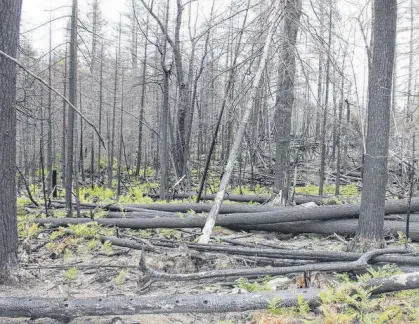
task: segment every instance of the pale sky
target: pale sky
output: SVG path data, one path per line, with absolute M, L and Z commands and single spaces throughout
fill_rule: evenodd
M 41 53 L 48 51 L 49 45 L 49 26 L 48 22 L 51 14 L 53 19 L 68 15 L 70 16 L 72 0 L 23 0 L 23 11 L 22 16 L 21 39 L 29 39 L 31 45 Z M 366 77 L 366 64 L 365 45 L 359 33 L 355 33 L 353 41 L 357 46 L 355 46 L 354 66 L 354 70 L 357 71 L 357 80 L 361 98 L 366 90 L 362 88 Z M 100 7 L 104 18 L 108 23 L 108 29 L 111 30 L 119 20 L 120 14 L 126 10 L 128 0 L 100 0 Z M 348 2 L 341 2 L 341 14 L 343 17 L 343 29 L 348 28 L 347 25 L 357 26 L 353 18 L 356 17 L 365 3 L 364 0 L 354 0 L 354 2 L 348 0 Z M 52 47 L 55 47 L 64 41 L 64 30 L 69 18 L 57 19 L 52 24 Z M 405 88 L 405 77 L 406 55 L 398 58 L 398 84 L 401 88 Z M 88 7 L 92 0 L 78 0 L 81 14 L 81 19 L 85 18 L 85 14 L 89 11 Z M 209 13 L 202 9 L 213 2 L 211 0 L 199 0 L 201 8 L 199 16 L 202 17 Z M 224 6 L 230 1 L 222 0 L 217 0 L 218 5 Z M 398 39 L 399 42 L 407 36 L 399 32 Z M 45 25 L 33 31 L 24 33 L 45 23 Z M 57 9 L 50 13 L 49 9 Z M 350 20 L 345 20 L 349 17 L 353 17 Z M 399 46 L 398 50 L 400 53 L 401 49 Z M 401 16 L 405 17 L 405 12 Z
M 43 24 L 49 21 L 50 17 L 49 9 L 56 9 L 51 13 L 52 19 L 57 18 L 71 14 L 71 8 L 72 0 L 23 0 L 22 25 L 21 29 L 22 37 L 26 37 L 30 40 L 34 47 L 41 50 L 45 50 L 48 48 L 49 36 L 49 24 L 27 33 L 25 32 Z M 123 11 L 126 0 L 100 0 L 100 6 L 104 19 L 109 22 L 113 22 L 118 21 L 119 15 Z M 52 23 L 53 39 L 53 47 L 59 44 L 64 39 L 64 30 L 69 18 L 64 18 L 56 20 Z M 79 8 L 82 13 L 88 12 L 88 7 L 92 0 L 78 0 Z

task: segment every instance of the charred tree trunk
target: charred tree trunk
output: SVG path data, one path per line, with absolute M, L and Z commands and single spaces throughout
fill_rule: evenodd
M 392 77 L 395 49 L 397 14 L 397 0 L 375 0 L 373 7 L 374 12 L 372 64 L 369 73 L 368 93 L 369 97 L 368 108 L 368 130 L 366 142 L 366 149 L 363 179 L 363 187 L 358 231 L 351 249 L 367 250 L 384 246 L 384 217 L 385 195 L 387 180 L 387 166 L 389 143 Z
M 296 65 L 295 52 L 295 47 L 302 5 L 301 0 L 288 0 L 285 9 L 285 16 L 282 21 L 283 27 L 283 43 L 281 48 L 280 59 L 281 64 L 278 72 L 279 88 L 277 93 L 276 102 L 275 126 L 276 128 L 276 147 L 275 176 L 273 189 L 273 193 L 276 197 L 274 198 L 275 202 L 286 204 L 288 200 L 288 185 L 290 158 L 291 118 L 294 100 L 294 81 Z
M 16 197 L 16 185 L 15 181 L 16 169 L 16 110 L 15 106 L 16 94 L 16 66 L 12 61 L 0 56 L 0 158 L 0 271 L 0 282 L 5 279 L 17 269 L 18 265 L 18 247 L 17 224 Z M 0 16 L 0 49 L 13 58 L 17 57 L 17 51 L 19 39 L 19 30 L 22 0 L 4 0 L 1 5 Z
M 73 0 L 72 9 L 71 29 L 70 44 L 70 56 L 69 79 L 69 102 L 75 107 L 77 107 L 77 12 L 78 2 L 77 0 Z M 72 194 L 73 174 L 74 166 L 73 162 L 74 158 L 74 131 L 75 113 L 74 109 L 68 109 L 67 138 L 66 169 L 66 203 L 67 213 L 70 217 L 72 214 Z
M 162 117 L 161 121 L 160 158 L 160 199 L 168 199 L 168 180 L 169 158 L 168 132 L 169 122 L 169 79 L 171 72 L 170 67 L 166 66 L 167 44 L 167 39 L 166 36 L 163 40 L 163 45 L 161 51 L 162 55 L 161 60 L 161 65 L 163 72 L 163 101 L 161 111 Z M 165 25 L 167 30 L 167 26 L 169 17 L 169 4 L 167 3 L 165 15 Z
M 144 51 L 144 57 L 142 67 L 142 82 L 141 87 L 140 110 L 140 118 L 138 126 L 138 142 L 136 168 L 135 175 L 139 177 L 141 166 L 142 156 L 143 134 L 143 126 L 144 118 L 145 104 L 146 82 L 147 64 L 148 46 L 149 24 L 149 14 L 147 14 L 146 25 Z M 150 8 L 153 9 L 153 3 Z

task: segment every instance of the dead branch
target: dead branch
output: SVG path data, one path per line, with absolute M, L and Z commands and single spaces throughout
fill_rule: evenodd
M 34 73 L 30 71 L 20 62 L 6 53 L 1 50 L 0 51 L 0 55 L 13 62 L 27 73 L 33 77 L 35 79 L 41 83 L 60 97 L 89 125 L 95 132 L 98 136 L 103 147 L 106 148 L 105 143 L 100 133 L 94 124 L 79 110 L 62 94 L 57 90 L 52 87 L 45 81 Z
M 301 273 L 309 271 L 342 272 L 357 270 L 364 270 L 370 265 L 369 262 L 375 257 L 385 254 L 401 254 L 408 253 L 409 250 L 398 248 L 387 248 L 389 249 L 373 250 L 361 255 L 356 261 L 348 262 L 313 263 L 309 264 L 285 267 L 269 267 L 245 269 L 238 269 L 216 270 L 206 271 L 194 273 L 182 274 L 173 274 L 157 271 L 148 266 L 144 260 L 144 250 L 140 262 L 140 269 L 146 273 L 154 281 L 182 281 L 199 280 L 223 277 L 248 277 L 268 275 L 272 275 L 273 276 L 294 273 Z

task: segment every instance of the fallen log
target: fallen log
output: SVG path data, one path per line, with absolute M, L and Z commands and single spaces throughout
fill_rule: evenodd
M 289 307 L 297 305 L 297 296 L 301 296 L 312 305 L 317 304 L 318 289 L 307 289 L 297 291 L 286 290 L 269 293 L 237 294 L 222 295 L 218 294 L 190 295 L 142 296 L 135 295 L 129 296 L 119 296 L 88 298 L 79 299 L 59 298 L 19 297 L 0 297 L 0 317 L 7 317 L 11 318 L 28 317 L 33 319 L 44 318 L 51 318 L 66 321 L 74 318 L 87 316 L 125 315 L 148 314 L 185 313 L 241 312 L 247 310 L 266 309 L 273 298 L 279 298 L 280 301 L 278 307 Z
M 166 212 L 149 210 L 145 210 L 141 212 L 136 211 L 134 212 L 126 212 L 110 211 L 103 217 L 108 218 L 151 218 L 166 217 L 171 218 L 175 217 L 176 218 L 193 216 L 185 212 L 185 214 L 177 212 Z
M 402 214 L 397 214 L 393 215 L 387 215 L 385 216 L 385 220 L 389 220 L 402 221 L 406 222 L 407 216 L 408 215 Z M 411 214 L 409 218 L 409 221 L 412 222 L 419 222 L 419 215 L 417 214 Z
M 370 266 L 370 262 L 374 257 L 385 254 L 401 254 L 411 252 L 403 248 L 388 248 L 386 249 L 372 250 L 361 255 L 357 260 L 348 262 L 341 262 L 309 263 L 304 265 L 300 265 L 281 267 L 262 267 L 248 268 L 217 270 L 213 270 L 191 273 L 182 273 L 178 274 L 159 271 L 155 270 L 148 266 L 145 262 L 144 251 L 141 255 L 140 264 L 140 269 L 146 274 L 147 280 L 152 282 L 157 281 L 184 281 L 210 279 L 214 278 L 239 277 L 249 277 L 269 275 L 274 276 L 295 273 L 303 273 L 309 271 L 342 272 L 365 270 Z
M 126 205 L 129 207 L 140 208 L 150 210 L 162 211 L 171 212 L 179 212 L 186 213 L 190 211 L 194 211 L 196 213 L 202 213 L 211 211 L 212 204 L 208 203 L 187 203 L 175 204 L 169 203 L 171 204 L 140 204 Z M 280 210 L 294 208 L 292 207 L 275 206 L 263 205 L 255 205 L 233 204 L 223 204 L 220 209 L 220 214 L 243 213 L 256 213 L 270 211 L 276 211 Z
M 185 242 L 178 242 L 170 241 L 166 243 L 149 239 L 153 246 L 160 246 L 164 247 L 177 248 L 181 246 L 186 246 L 190 249 L 203 252 L 222 253 L 257 257 L 296 260 L 336 261 L 355 261 L 361 257 L 363 253 L 349 252 L 326 251 L 285 249 L 270 249 L 250 248 L 232 247 L 227 245 L 201 244 Z M 371 260 L 372 263 L 390 263 L 408 265 L 419 265 L 419 257 L 410 255 L 378 255 Z M 101 236 L 101 242 L 110 241 L 112 245 L 140 250 L 144 249 L 152 251 L 147 245 L 133 241 L 130 239 L 124 239 Z
M 25 317 L 34 319 L 45 318 L 51 318 L 66 321 L 74 318 L 88 316 L 125 315 L 177 313 L 205 313 L 238 312 L 261 309 L 267 309 L 274 299 L 278 300 L 278 307 L 293 307 L 298 305 L 298 299 L 302 298 L 312 307 L 319 306 L 321 289 L 308 288 L 310 289 L 286 290 L 280 291 L 222 295 L 218 294 L 190 295 L 180 295 L 140 296 L 142 295 L 98 297 L 78 299 L 62 298 L 42 298 L 34 296 L 28 297 L 0 297 L 0 317 L 17 318 Z M 372 295 L 383 293 L 419 288 L 419 272 L 370 280 L 364 285 L 365 289 L 372 289 Z
M 255 224 L 266 224 L 273 223 L 292 222 L 310 220 L 321 220 L 336 219 L 355 218 L 359 216 L 360 204 L 346 204 L 344 205 L 321 206 L 316 208 L 305 208 L 289 207 L 277 208 L 275 207 L 271 210 L 256 212 L 257 208 L 254 211 L 254 213 L 249 212 L 220 215 L 217 219 L 217 225 L 223 226 L 227 226 L 231 224 L 246 224 L 250 225 Z M 386 214 L 405 214 L 408 208 L 408 204 L 407 200 L 393 200 L 386 202 L 385 211 Z M 412 200 L 410 208 L 411 212 L 419 211 L 419 199 L 416 198 Z M 181 227 L 175 225 L 172 227 Z M 226 206 L 230 205 L 222 205 Z
M 362 178 L 360 177 L 355 176 L 348 174 L 340 174 L 341 179 L 352 181 L 358 182 L 362 182 Z M 337 176 L 336 172 L 332 172 L 331 175 L 335 177 Z
M 185 213 L 186 212 L 174 212 L 172 213 L 170 212 L 152 211 L 147 210 L 143 212 L 127 212 L 123 213 L 115 211 L 110 211 L 103 217 L 110 218 L 145 218 L 166 217 L 190 217 L 197 216 L 189 211 Z M 385 218 L 387 220 L 391 220 L 406 221 L 406 214 L 392 214 L 390 215 L 386 215 Z M 410 222 L 419 222 L 419 215 L 413 213 L 410 217 Z M 278 209 L 273 208 L 272 210 L 278 211 Z
M 419 272 L 414 272 L 412 273 L 395 275 L 387 277 L 381 278 L 376 278 L 368 280 L 367 287 L 373 287 L 372 294 L 378 294 L 406 290 L 419 288 Z
M 262 195 L 254 194 L 248 195 L 226 194 L 224 200 L 246 203 L 262 203 L 260 204 L 267 203 L 271 199 L 271 195 Z M 304 204 L 310 202 L 314 202 L 318 204 L 324 199 L 330 196 L 325 196 L 301 195 L 297 195 L 294 197 L 294 201 L 297 205 Z M 197 194 L 193 192 L 191 193 L 176 193 L 174 196 L 175 199 L 188 199 Z M 216 195 L 214 194 L 209 194 L 201 196 L 201 200 L 214 200 Z M 159 196 L 151 195 L 152 198 L 156 198 Z
M 98 208 L 111 211 L 121 212 L 121 208 L 125 212 L 132 212 L 148 210 L 167 212 L 179 212 L 186 213 L 189 211 L 193 211 L 197 213 L 209 212 L 213 204 L 203 203 L 183 203 L 169 204 L 165 203 L 147 204 L 129 204 L 125 205 L 113 204 L 104 204 L 80 203 L 82 207 L 93 209 Z M 255 205 L 257 206 L 238 204 L 225 204 L 221 206 L 220 214 L 241 213 L 250 213 L 272 211 L 287 208 L 293 208 L 291 207 L 274 206 L 262 205 Z M 62 207 L 65 205 L 65 201 L 53 201 L 57 206 Z
M 116 203 L 108 204 L 104 204 L 84 203 L 80 203 L 80 207 L 85 208 L 92 209 L 99 208 L 105 210 L 121 212 L 144 212 L 147 211 L 143 208 L 135 207 L 127 205 L 121 205 Z M 64 201 L 53 201 L 51 205 L 52 206 L 58 208 L 64 207 L 65 203 Z
M 248 230 L 277 231 L 276 232 L 297 234 L 306 233 L 329 234 L 336 234 L 348 236 L 355 234 L 358 227 L 358 219 L 341 219 L 339 220 L 315 221 L 276 224 L 262 225 L 255 225 L 251 226 L 247 225 L 233 225 L 228 227 L 233 229 Z M 399 232 L 405 232 L 406 223 L 402 221 L 394 221 L 386 220 L 384 223 L 385 236 L 397 236 Z M 419 224 L 413 221 L 410 225 L 409 238 L 413 241 L 419 241 Z
M 253 225 L 237 224 L 230 224 L 226 226 L 232 229 L 239 230 L 256 230 L 296 234 L 306 233 L 327 234 L 351 235 L 355 234 L 358 226 L 358 221 L 355 219 L 343 219 L 341 220 L 315 221 L 305 222 L 294 222 L 274 224 L 257 224 Z M 104 226 L 115 226 L 123 228 L 141 229 L 156 228 L 179 228 L 202 227 L 204 223 L 205 219 L 199 216 L 180 219 L 170 218 L 136 219 L 135 218 L 127 219 L 96 219 L 95 221 Z M 46 218 L 44 219 L 35 219 L 34 222 L 44 226 L 55 227 L 66 226 L 69 224 L 80 224 L 92 221 L 88 218 Z M 405 222 L 397 221 L 389 221 L 385 220 L 384 225 L 386 235 L 397 236 L 398 232 L 404 232 L 405 228 Z M 410 225 L 410 231 L 409 238 L 417 242 L 419 241 L 419 223 L 413 221 Z
M 362 179 L 362 173 L 358 171 L 347 171 L 349 172 L 344 172 L 343 175 L 348 176 L 356 177 L 357 178 Z
M 216 225 L 230 227 L 250 229 L 257 229 L 256 225 L 265 224 L 274 224 L 278 228 L 278 223 L 286 223 L 313 220 L 317 221 L 321 220 L 340 219 L 354 218 L 358 217 L 360 206 L 359 204 L 346 204 L 348 205 L 326 206 L 311 208 L 289 208 L 265 212 L 261 212 L 256 214 L 246 213 L 224 214 L 217 217 Z M 203 227 L 207 218 L 200 216 L 193 217 L 166 217 L 142 219 L 98 219 L 98 224 L 123 227 L 136 229 L 159 228 L 184 228 Z M 84 219 L 67 219 L 46 218 L 34 220 L 41 225 L 50 224 L 55 227 L 70 224 L 77 224 L 89 221 Z M 407 201 L 387 201 L 385 211 L 390 214 L 405 213 L 408 207 Z M 415 211 L 419 210 L 419 199 L 414 199 L 411 204 L 411 211 Z M 263 230 L 270 230 L 270 226 L 265 226 Z M 306 226 L 302 223 L 302 230 Z

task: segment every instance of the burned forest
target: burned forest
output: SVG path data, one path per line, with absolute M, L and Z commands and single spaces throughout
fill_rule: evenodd
M 417 168 L 418 93 L 418 0 L 402 2 L 395 0 L 348 1 L 338 0 L 0 0 L 0 323 L 214 323 L 218 324 L 329 323 L 417 323 L 419 316 L 419 188 Z

